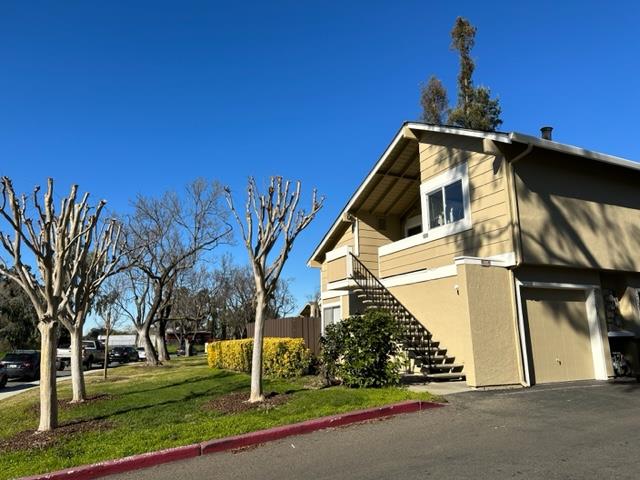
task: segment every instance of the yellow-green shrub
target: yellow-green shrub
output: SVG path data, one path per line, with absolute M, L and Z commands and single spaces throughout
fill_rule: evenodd
M 265 337 L 263 345 L 263 373 L 270 376 L 287 377 L 302 375 L 307 371 L 311 358 L 310 351 L 305 347 L 303 338 L 285 338 Z M 208 345 L 208 363 L 210 367 L 239 371 L 249 373 L 251 369 L 251 363 L 253 339 L 242 339 L 240 340 L 230 340 L 213 342 Z

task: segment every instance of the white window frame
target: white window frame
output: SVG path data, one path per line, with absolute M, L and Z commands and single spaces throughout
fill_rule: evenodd
M 324 303 L 321 307 L 321 328 L 323 336 L 325 332 L 325 309 L 333 309 L 337 308 L 339 313 L 338 318 L 342 321 L 342 299 L 341 296 L 338 302 Z
M 423 237 L 430 241 L 467 230 L 472 227 L 470 202 L 470 190 L 469 185 L 468 164 L 465 162 L 456 166 L 441 174 L 429 179 L 421 184 L 420 188 L 423 230 Z M 462 182 L 464 218 L 458 221 L 429 229 L 430 221 L 429 214 L 428 195 L 460 180 Z
M 422 225 L 422 215 L 420 214 L 409 218 L 405 221 L 404 230 L 404 237 L 407 238 L 409 237 L 408 232 L 410 229 L 420 225 L 421 227 Z M 419 234 L 414 234 L 417 235 L 421 235 L 421 233 Z M 423 230 L 424 232 L 424 227 Z

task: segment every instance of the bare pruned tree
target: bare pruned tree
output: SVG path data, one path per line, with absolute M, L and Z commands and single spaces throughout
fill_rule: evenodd
M 134 268 L 130 268 L 122 273 L 122 277 L 123 286 L 121 292 L 115 299 L 118 308 L 124 317 L 129 319 L 135 328 L 138 335 L 138 342 L 143 339 L 143 329 L 145 321 L 148 316 L 148 311 L 150 307 L 152 286 L 150 278 Z M 156 352 L 155 346 L 150 342 L 154 353 Z
M 286 317 L 294 311 L 296 304 L 295 300 L 291 292 L 290 287 L 292 279 L 279 279 L 269 302 L 268 313 L 270 318 L 281 318 Z
M 214 309 L 213 304 L 216 294 L 212 273 L 201 266 L 200 268 L 194 268 L 181 274 L 174 293 L 170 320 L 173 327 L 173 331 L 180 344 L 185 346 L 185 351 L 188 356 L 190 339 L 197 331 L 203 329 L 210 322 Z
M 264 322 L 268 313 L 269 301 L 275 291 L 281 273 L 296 238 L 310 223 L 322 206 L 323 198 L 318 198 L 316 190 L 313 190 L 311 207 L 308 212 L 298 207 L 300 198 L 301 184 L 298 180 L 292 190 L 290 181 L 285 181 L 280 177 L 271 177 L 267 193 L 260 193 L 252 176 L 248 181 L 247 198 L 243 214 L 243 220 L 234 205 L 230 189 L 226 188 L 226 196 L 229 207 L 235 218 L 241 231 L 253 273 L 256 297 L 255 328 L 252 357 L 251 388 L 249 402 L 258 402 L 264 400 L 262 384 L 262 359 L 264 328 Z M 279 242 L 279 249 L 274 259 L 270 254 Z
M 76 255 L 71 273 L 72 291 L 71 301 L 67 302 L 59 320 L 70 333 L 71 343 L 72 403 L 84 402 L 86 398 L 86 391 L 84 379 L 82 344 L 83 329 L 88 315 L 92 307 L 92 302 L 104 281 L 116 272 L 121 258 L 119 237 L 121 229 L 120 224 L 113 219 L 100 225 L 96 223 L 78 238 L 75 249 Z M 88 215 L 88 211 L 84 211 L 83 215 Z
M 59 213 L 54 206 L 53 179 L 48 180 L 47 189 L 42 199 L 39 186 L 33 190 L 32 202 L 28 202 L 27 195 L 17 196 L 11 181 L 8 177 L 2 177 L 2 195 L 0 209 L 0 242 L 6 255 L 0 258 L 0 273 L 16 282 L 27 294 L 36 312 L 41 341 L 40 388 L 40 414 L 39 431 L 49 431 L 57 426 L 56 345 L 59 324 L 70 303 L 76 302 L 78 289 L 92 291 L 88 284 L 95 280 L 87 275 L 86 264 L 88 253 L 95 242 L 95 231 L 105 202 L 101 201 L 94 209 L 88 205 L 88 192 L 78 199 L 78 186 L 72 186 L 69 194 L 62 199 Z M 32 274 L 30 261 L 34 269 Z
M 138 196 L 134 203 L 134 211 L 126 220 L 126 251 L 134 271 L 130 276 L 137 284 L 138 294 L 134 295 L 135 312 L 129 312 L 143 340 L 148 365 L 157 365 L 160 361 L 150 338 L 150 327 L 156 322 L 160 322 L 158 330 L 161 338 L 158 346 L 162 349 L 160 358 L 169 358 L 162 334 L 163 328 L 170 317 L 171 301 L 178 274 L 195 266 L 204 253 L 210 251 L 220 244 L 231 240 L 231 227 L 226 221 L 227 215 L 221 205 L 222 189 L 218 182 L 209 183 L 200 179 L 188 185 L 184 195 L 180 196 L 174 192 L 166 192 L 162 197 L 154 198 Z
M 234 264 L 230 255 L 224 255 L 219 266 L 213 273 L 213 279 L 216 286 L 213 302 L 214 318 L 216 323 L 214 335 L 223 339 L 232 338 L 236 339 L 245 337 L 247 324 L 255 319 L 255 285 L 253 279 L 252 269 L 247 266 L 239 266 Z
M 103 377 L 106 381 L 108 375 L 109 355 L 109 344 L 110 336 L 114 329 L 120 324 L 123 319 L 122 312 L 119 301 L 123 295 L 125 287 L 125 277 L 121 276 L 111 276 L 102 286 L 94 302 L 93 309 L 97 314 L 100 319 L 98 325 L 103 327 L 105 332 L 105 355 L 103 367 Z

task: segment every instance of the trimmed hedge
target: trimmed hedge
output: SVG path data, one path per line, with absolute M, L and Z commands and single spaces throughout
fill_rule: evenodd
M 268 376 L 285 377 L 299 376 L 305 374 L 310 366 L 311 353 L 305 346 L 303 338 L 283 338 L 265 337 L 263 345 L 263 373 Z M 248 339 L 219 341 L 208 344 L 208 363 L 211 368 L 218 368 L 250 373 L 253 342 L 252 338 Z

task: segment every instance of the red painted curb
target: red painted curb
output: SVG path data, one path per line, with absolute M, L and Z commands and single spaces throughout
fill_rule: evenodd
M 318 430 L 345 425 L 362 421 L 432 408 L 437 408 L 445 405 L 430 402 L 414 401 L 404 401 L 396 404 L 357 411 L 305 421 L 294 424 L 282 426 L 202 443 L 202 454 L 213 453 L 250 446 L 295 435 L 307 433 Z
M 346 425 L 373 419 L 446 406 L 438 403 L 410 400 L 395 404 L 356 411 L 320 418 L 216 440 L 153 452 L 102 462 L 96 464 L 74 467 L 59 471 L 22 478 L 21 480 L 88 480 L 112 474 L 120 473 L 149 467 L 169 462 L 197 457 L 201 455 L 235 449 L 259 444 L 291 436 L 312 432 L 318 430 Z
M 98 478 L 107 475 L 126 472 L 174 461 L 187 459 L 196 457 L 201 455 L 201 447 L 199 443 L 190 445 L 136 455 L 119 459 L 102 462 L 95 464 L 76 467 L 54 472 L 26 477 L 21 480 L 82 480 Z

